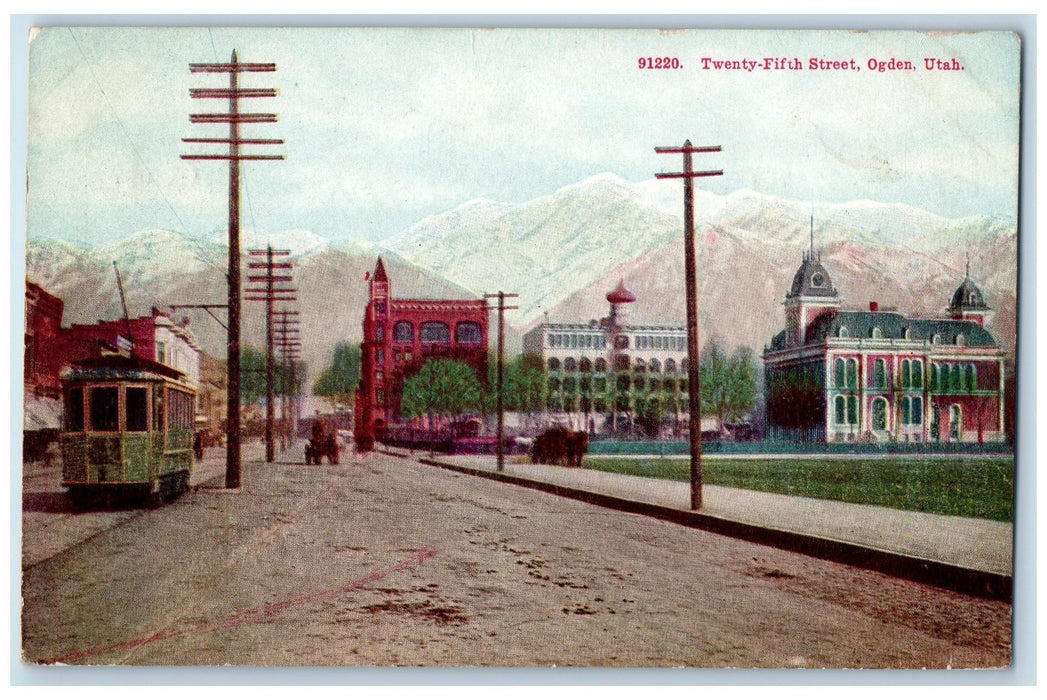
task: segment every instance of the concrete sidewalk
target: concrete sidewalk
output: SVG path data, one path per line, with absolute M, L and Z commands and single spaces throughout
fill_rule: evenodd
M 690 510 L 690 487 L 688 483 L 574 468 L 506 462 L 504 472 L 497 473 L 494 456 L 438 456 L 431 462 L 538 487 L 562 487 L 573 492 L 563 494 L 651 515 L 764 542 L 832 558 L 834 552 L 844 551 L 858 565 L 873 560 L 885 562 L 882 566 L 869 566 L 902 576 L 911 569 L 916 577 L 948 588 L 953 579 L 970 579 L 976 595 L 985 586 L 997 591 L 992 597 L 1003 595 L 996 589 L 1009 588 L 1013 564 L 1013 527 L 1011 523 L 931 514 L 707 485 L 703 486 L 703 507 L 699 514 Z M 391 452 L 428 461 L 427 453 L 408 454 L 398 451 Z M 956 583 L 959 591 L 969 584 Z

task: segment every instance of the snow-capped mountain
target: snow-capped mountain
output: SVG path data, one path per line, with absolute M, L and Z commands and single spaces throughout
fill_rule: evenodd
M 520 334 L 544 317 L 557 320 L 598 318 L 606 313 L 606 295 L 622 278 L 638 298 L 632 316 L 637 323 L 683 324 L 682 187 L 677 183 L 653 180 L 634 184 L 606 172 L 521 204 L 478 199 L 423 220 L 379 245 L 360 241 L 333 244 L 307 231 L 244 236 L 243 249 L 291 249 L 300 314 L 304 357 L 314 375 L 324 368 L 338 342 L 359 342 L 368 286 L 364 277 L 383 254 L 396 297 L 462 298 L 500 290 L 519 294 L 516 311 L 507 314 L 509 351 L 518 351 Z M 1016 325 L 1017 235 L 1014 223 L 983 217 L 948 219 L 905 205 L 865 202 L 812 204 L 745 191 L 719 195 L 699 190 L 695 194 L 701 337 L 718 336 L 730 345 L 745 344 L 759 351 L 785 323 L 781 305 L 804 252 L 813 242 L 848 308 L 866 308 L 870 300 L 909 314 L 941 315 L 970 263 L 971 275 L 997 313 L 991 326 L 1006 348 L 1014 350 Z M 64 242 L 31 240 L 26 247 L 27 277 L 65 301 L 65 325 L 121 316 L 113 264 L 118 263 L 132 316 L 174 304 L 225 303 L 226 241 L 204 241 L 168 231 L 146 231 L 113 245 L 92 249 Z M 224 358 L 225 331 L 203 311 L 178 311 L 192 319 L 192 327 L 207 352 Z M 262 304 L 249 302 L 244 307 L 244 342 L 259 347 L 265 342 Z

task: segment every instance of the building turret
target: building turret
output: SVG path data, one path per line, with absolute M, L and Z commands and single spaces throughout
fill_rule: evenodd
M 984 296 L 979 288 L 970 278 L 969 261 L 967 262 L 965 278 L 954 293 L 947 311 L 952 319 L 959 320 L 971 320 L 984 327 L 992 316 L 992 311 L 985 302 Z

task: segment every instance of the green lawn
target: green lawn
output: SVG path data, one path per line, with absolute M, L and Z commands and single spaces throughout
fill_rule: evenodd
M 750 459 L 716 458 L 703 460 L 703 481 L 707 484 L 889 507 L 908 510 L 1012 522 L 1013 516 L 1014 459 L 925 459 L 909 457 L 870 459 L 822 459 L 799 456 L 781 459 Z M 585 468 L 688 482 L 689 478 L 689 458 L 648 458 L 585 457 Z

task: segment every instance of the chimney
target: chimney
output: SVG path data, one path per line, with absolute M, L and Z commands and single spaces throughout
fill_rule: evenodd
M 879 306 L 877 301 L 870 301 L 869 304 L 869 311 L 872 312 L 876 312 L 879 310 Z

